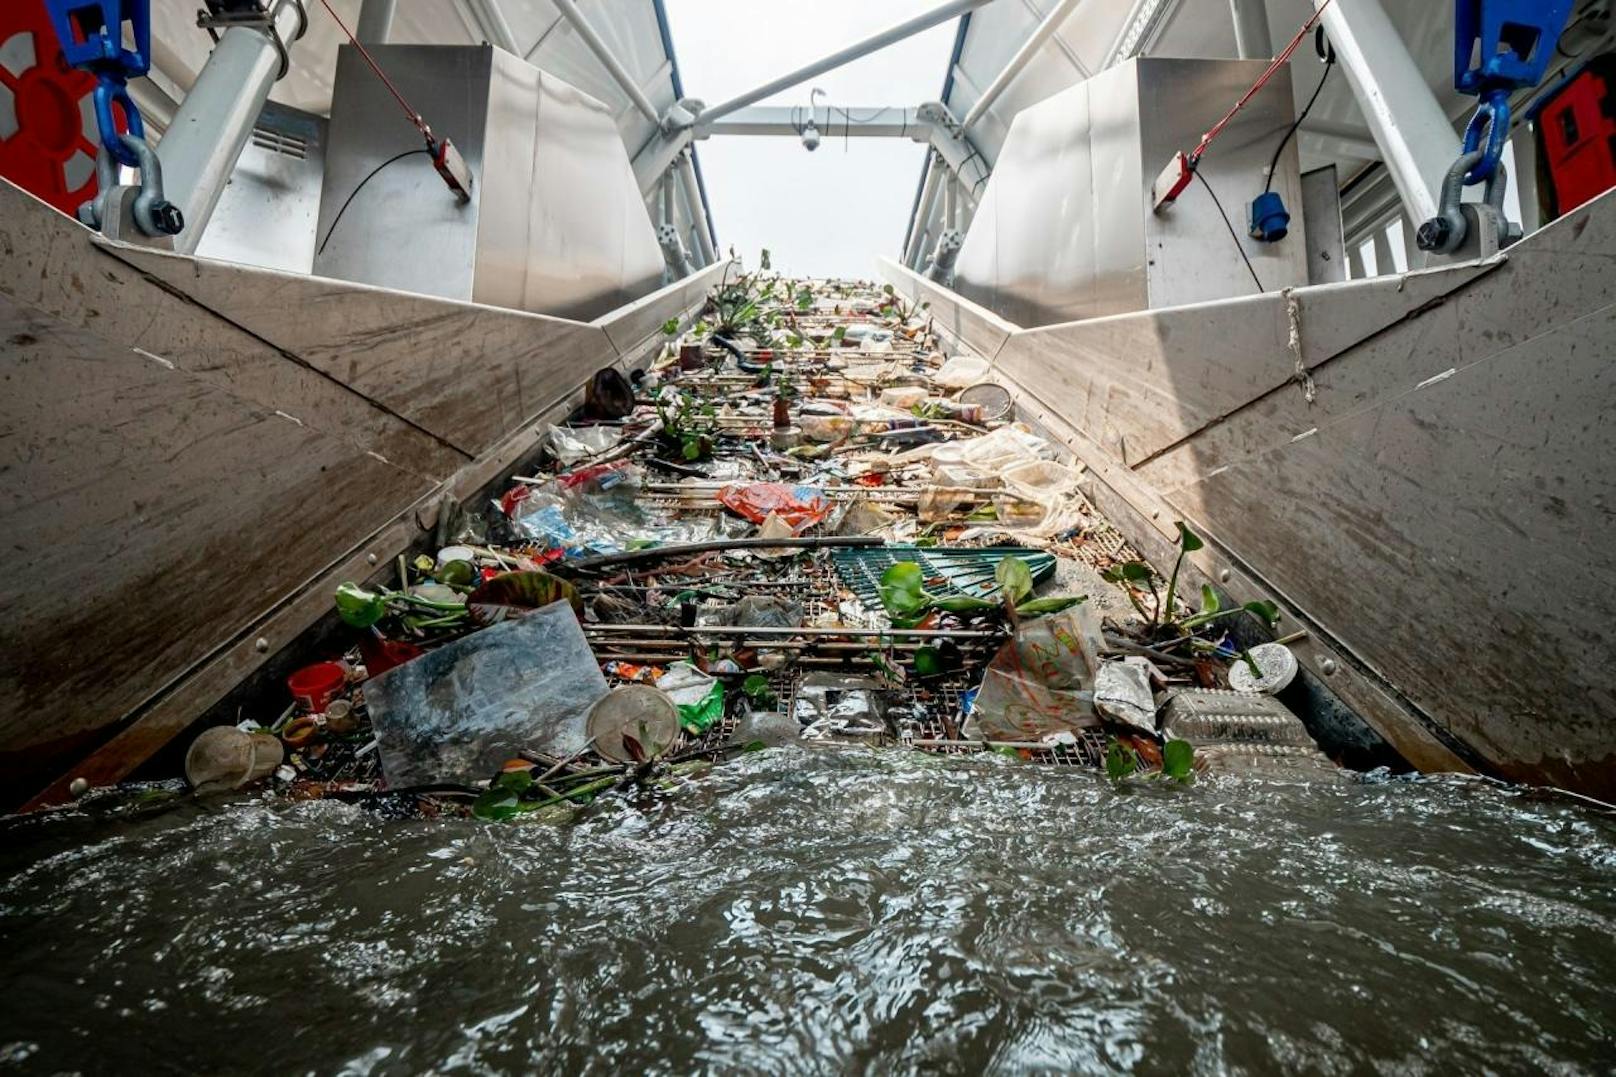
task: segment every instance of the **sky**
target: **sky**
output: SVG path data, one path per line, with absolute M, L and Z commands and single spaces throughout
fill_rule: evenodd
M 878 256 L 897 256 L 916 192 L 926 149 L 907 139 L 841 139 L 826 131 L 818 151 L 808 153 L 797 138 L 734 137 L 706 139 L 697 148 L 719 242 L 756 266 L 760 248 L 769 248 L 774 268 L 797 275 L 872 278 Z M 938 0 L 664 0 L 686 95 L 714 105 L 936 6 Z M 939 98 L 959 21 L 952 20 L 759 103 L 807 107 L 813 87 L 827 91 L 817 103 L 846 108 L 855 113 L 877 106 L 913 106 Z

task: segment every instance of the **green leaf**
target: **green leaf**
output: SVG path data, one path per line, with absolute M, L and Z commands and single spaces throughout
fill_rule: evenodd
M 1016 607 L 1017 614 L 1023 616 L 1033 616 L 1060 612 L 1086 600 L 1086 595 L 1078 596 L 1052 596 L 1031 600 Z
M 880 579 L 880 596 L 883 604 L 889 614 L 912 616 L 925 609 L 931 603 L 931 597 L 924 589 L 924 573 L 920 565 L 914 562 L 898 562 L 887 569 Z
M 888 296 L 895 296 L 895 287 L 889 283 L 882 286 L 882 292 Z
M 701 442 L 699 437 L 692 436 L 684 438 L 681 445 L 681 455 L 686 462 L 693 462 L 701 458 Z
M 945 664 L 942 654 L 937 648 L 929 646 L 922 646 L 916 650 L 913 663 L 915 673 L 918 677 L 925 678 L 940 676 L 945 672 Z
M 487 821 L 504 821 L 512 818 L 521 812 L 522 808 L 516 793 L 508 789 L 493 787 L 478 797 L 472 805 L 472 813 L 474 817 Z
M 1193 745 L 1183 739 L 1168 740 L 1163 748 L 1163 764 L 1162 771 L 1165 777 L 1182 782 L 1188 782 L 1193 776 L 1195 754 Z
M 766 248 L 761 248 L 760 265 L 761 270 L 767 271 L 771 269 L 771 252 Z
M 1276 604 L 1270 601 L 1260 600 L 1244 604 L 1242 608 L 1247 612 L 1255 616 L 1271 629 L 1276 626 L 1281 616 L 1280 611 Z
M 380 621 L 387 611 L 386 602 L 382 596 L 366 590 L 350 582 L 344 582 L 335 590 L 334 601 L 340 617 L 348 625 L 358 628 L 368 628 Z
M 809 290 L 804 289 L 796 296 L 796 306 L 799 311 L 808 311 L 813 305 L 813 295 Z
M 995 611 L 1001 608 L 998 603 L 966 595 L 951 595 L 932 599 L 931 605 L 937 609 L 956 614 L 966 614 Z
M 1003 593 L 1008 596 L 1012 604 L 1019 602 L 1032 592 L 1034 584 L 1032 574 L 1025 561 L 1015 556 L 1008 556 L 999 561 L 995 569 L 995 579 Z
M 671 318 L 663 324 L 662 329 L 663 333 L 668 336 L 676 336 L 679 331 L 679 319 L 675 318 Z
M 471 585 L 477 577 L 476 567 L 469 560 L 457 559 L 446 563 L 436 571 L 434 578 L 440 583 L 451 586 L 465 587 Z
M 1194 552 L 1204 548 L 1204 542 L 1180 520 L 1177 524 L 1180 535 L 1180 549 L 1186 553 Z
M 1133 749 L 1112 737 L 1108 743 L 1105 759 L 1106 775 L 1115 781 L 1125 778 L 1135 773 L 1138 769 L 1138 758 Z
M 765 702 L 774 696 L 767 677 L 762 674 L 754 673 L 747 676 L 743 681 L 741 686 L 743 693 L 751 699 L 758 702 Z
M 833 331 L 831 335 L 832 340 L 839 343 L 845 338 L 847 327 L 843 325 L 838 325 Z
M 1021 756 L 1017 749 L 1001 744 L 992 748 L 991 751 L 995 753 L 1017 761 L 1021 761 Z
M 1123 578 L 1132 582 L 1149 582 L 1153 577 L 1153 571 L 1148 565 L 1142 562 L 1127 562 L 1121 566 Z
M 1216 593 L 1210 585 L 1203 584 L 1201 590 L 1202 603 L 1201 615 L 1216 614 L 1221 608 L 1221 604 Z
M 535 783 L 533 775 L 528 769 L 518 769 L 501 772 L 490 785 L 490 789 L 500 789 L 519 794 L 531 788 Z

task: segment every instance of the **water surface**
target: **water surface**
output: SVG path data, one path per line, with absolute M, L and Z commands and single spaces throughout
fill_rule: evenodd
M 772 750 L 747 757 L 662 797 L 596 804 L 567 825 L 492 825 L 454 819 L 400 821 L 337 802 L 212 801 L 127 820 L 72 814 L 18 821 L 0 833 L 0 1071 L 324 1073 L 1102 1071 L 1169 1072 L 1608 1072 L 1616 1061 L 1616 819 L 1577 802 L 1460 779 L 1319 787 L 1223 778 L 1182 790 L 1149 783 L 1116 788 L 1094 774 L 1034 769 L 999 759 L 944 761 L 893 752 Z

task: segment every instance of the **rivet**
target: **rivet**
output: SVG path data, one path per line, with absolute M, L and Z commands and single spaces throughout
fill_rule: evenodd
M 1228 568 L 1224 568 L 1219 573 L 1219 581 L 1225 584 L 1229 583 L 1232 577 L 1232 573 Z
M 1338 667 L 1334 659 L 1326 658 L 1320 663 L 1320 667 L 1323 673 L 1328 676 L 1334 675 L 1337 671 Z
M 261 653 L 267 652 L 269 648 L 269 642 L 266 638 L 260 637 L 255 640 L 254 644 L 255 650 Z
M 88 780 L 82 777 L 77 777 L 72 780 L 69 787 L 70 794 L 76 798 L 81 797 L 88 792 L 90 786 Z
M 374 552 L 367 555 L 367 563 L 373 566 L 377 564 L 379 560 L 378 556 Z
M 1160 510 L 1153 510 L 1150 517 L 1154 520 L 1160 518 Z

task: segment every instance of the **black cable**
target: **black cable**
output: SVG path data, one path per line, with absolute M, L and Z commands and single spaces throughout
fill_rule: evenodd
M 1328 79 L 1335 62 L 1335 55 L 1332 48 L 1329 59 L 1326 60 L 1324 72 L 1307 104 L 1287 131 L 1275 151 L 1269 167 L 1264 193 L 1271 192 L 1273 177 L 1283 151 L 1305 121 L 1319 97 Z
M 425 154 L 430 156 L 430 151 L 424 148 L 418 148 L 401 153 L 381 163 L 363 178 L 344 201 L 317 250 L 317 257 L 322 254 L 347 208 L 368 182 L 384 169 L 393 163 L 416 154 Z
M 1211 197 L 1231 236 L 1242 259 L 1256 286 L 1259 293 L 1263 293 L 1265 290 L 1245 250 L 1239 235 L 1234 228 L 1214 190 L 1198 169 L 1192 172 L 1205 187 Z

